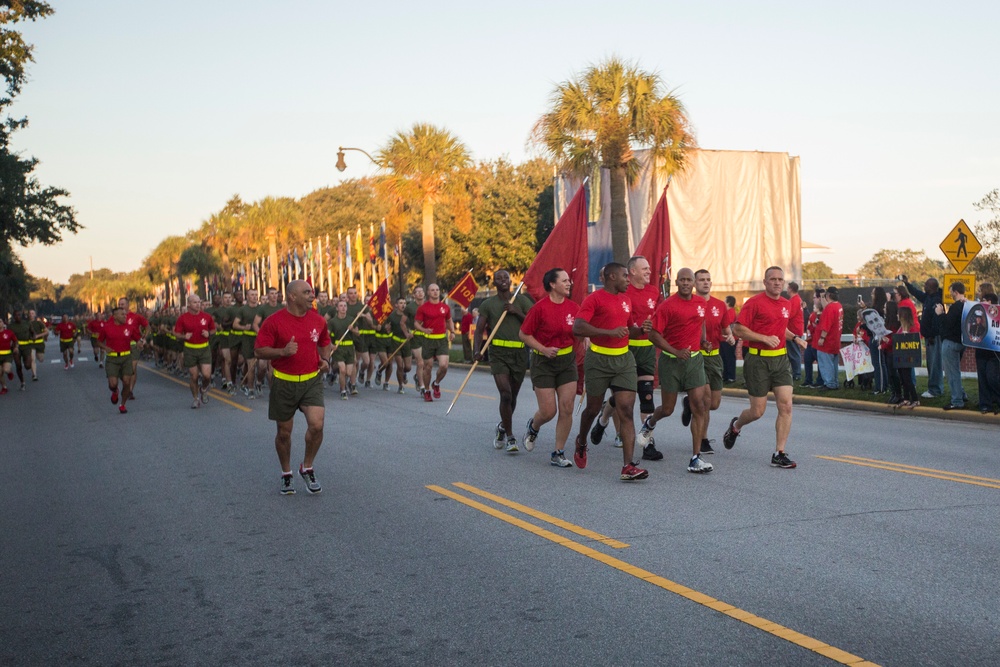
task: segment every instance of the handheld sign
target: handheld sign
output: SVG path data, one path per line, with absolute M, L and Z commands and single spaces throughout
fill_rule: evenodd
M 921 342 L 919 333 L 894 333 L 892 336 L 892 360 L 895 368 L 915 368 L 921 366 Z

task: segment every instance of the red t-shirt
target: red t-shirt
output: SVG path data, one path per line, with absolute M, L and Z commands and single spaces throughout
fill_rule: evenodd
M 629 325 L 631 320 L 631 301 L 625 293 L 613 294 L 603 288 L 597 290 L 585 298 L 576 316 L 577 319 L 583 319 L 596 328 L 609 330 Z M 596 336 L 591 338 L 591 342 L 595 345 L 610 348 L 620 348 L 627 347 L 629 339 L 627 335 L 621 338 L 609 336 Z
M 818 349 L 817 336 L 817 330 L 819 322 L 819 313 L 812 311 L 809 316 L 808 324 L 809 340 L 809 346 L 814 349 Z
M 320 365 L 319 349 L 331 345 L 326 319 L 310 308 L 302 317 L 294 316 L 285 307 L 265 319 L 261 325 L 254 347 L 284 348 L 293 336 L 298 346 L 296 354 L 271 360 L 272 367 L 280 372 L 292 375 L 304 375 L 317 371 Z
M 919 320 L 915 306 L 912 300 L 908 298 L 901 300 L 898 304 L 898 308 L 907 308 L 911 311 L 913 318 L 913 330 L 909 333 L 919 333 L 920 329 Z
M 630 300 L 632 307 L 631 323 L 639 328 L 647 319 L 651 318 L 662 298 L 660 291 L 655 285 L 649 284 L 641 289 L 637 289 L 630 283 L 626 291 L 626 295 Z M 632 337 L 632 340 L 647 340 L 649 336 L 644 335 Z
M 423 327 L 431 330 L 431 335 L 435 335 L 444 334 L 447 329 L 446 324 L 451 316 L 451 309 L 445 302 L 433 303 L 427 301 L 418 308 L 415 316 L 415 320 L 421 323 Z
M 54 328 L 57 330 L 61 342 L 71 342 L 75 337 L 77 329 L 75 324 L 67 321 L 56 324 Z
M 107 345 L 112 352 L 121 353 L 130 351 L 131 342 L 140 340 L 141 333 L 138 327 L 128 325 L 127 323 L 120 325 L 112 320 L 103 323 L 104 325 L 98 336 L 99 340 Z
M 130 326 L 134 325 L 144 329 L 149 328 L 149 322 L 143 315 L 132 312 L 126 312 L 126 323 Z
M 208 342 L 208 337 L 202 333 L 207 330 L 210 333 L 216 329 L 215 321 L 209 314 L 201 311 L 196 314 L 186 311 L 178 317 L 175 324 L 174 331 L 178 338 L 193 345 L 200 345 Z M 190 339 L 185 339 L 186 332 L 192 334 Z
M 705 318 L 706 332 L 706 338 L 711 344 L 711 349 L 718 349 L 723 337 L 723 330 L 729 327 L 734 320 L 735 315 L 732 309 L 728 308 L 724 301 L 718 299 L 710 296 L 707 301 Z
M 843 329 L 843 307 L 839 302 L 831 301 L 824 308 L 819 319 L 816 333 L 817 339 L 816 349 L 830 354 L 838 354 L 842 345 L 840 340 Z M 824 342 L 820 345 L 819 338 L 824 338 Z
M 5 329 L 0 332 L 0 351 L 8 351 L 12 350 L 16 337 L 10 329 Z
M 797 336 L 802 336 L 804 332 L 804 325 L 802 305 L 802 301 L 799 294 L 795 294 L 789 298 L 790 308 L 790 314 L 788 328 L 791 332 Z
M 538 342 L 547 347 L 557 347 L 561 349 L 575 344 L 576 339 L 572 332 L 573 325 L 579 311 L 579 306 L 568 298 L 558 305 L 547 297 L 537 302 L 529 311 L 521 327 L 521 331 L 534 337 Z
M 770 348 L 762 343 L 754 341 L 746 341 L 746 345 L 751 348 L 762 349 L 783 349 L 786 344 L 785 333 L 788 327 L 788 321 L 791 311 L 789 301 L 782 297 L 772 298 L 768 296 L 766 292 L 762 292 L 747 300 L 739 314 L 737 322 L 757 334 L 767 336 L 775 336 L 780 340 L 776 347 Z
M 653 327 L 675 349 L 686 349 L 694 352 L 700 350 L 700 345 L 706 313 L 706 302 L 704 298 L 696 294 L 692 294 L 690 299 L 684 299 L 678 293 L 674 293 L 657 306 L 652 319 Z
M 463 335 L 469 332 L 474 318 L 471 313 L 472 312 L 467 312 L 463 316 L 461 320 L 460 327 L 460 331 Z
M 98 336 L 105 325 L 107 321 L 100 320 L 96 318 L 87 323 L 86 328 L 90 333 L 92 337 L 98 337 Z

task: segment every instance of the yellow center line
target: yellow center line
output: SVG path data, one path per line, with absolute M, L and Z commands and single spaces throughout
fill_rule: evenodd
M 914 466 L 900 463 L 860 457 L 849 455 L 842 455 L 840 458 L 852 460 L 893 466 L 910 470 L 934 473 L 939 473 L 954 477 L 959 478 L 989 482 L 1000 484 L 1000 479 L 969 475 L 950 471 Z
M 824 656 L 844 665 L 871 667 L 876 664 L 818 640 L 785 627 L 640 568 L 567 538 L 449 490 L 435 485 L 427 485 L 428 489 L 515 526 L 651 584 L 678 595 L 780 638 Z
M 252 409 L 232 401 L 223 393 L 213 389 L 208 392 L 212 397 L 219 401 L 246 412 L 252 412 Z M 188 388 L 189 388 L 189 383 L 150 367 L 145 364 L 140 364 L 144 370 Z
M 595 540 L 613 548 L 620 549 L 626 548 L 630 545 L 547 514 L 526 506 L 466 484 L 455 481 L 454 486 L 488 499 L 500 504 L 584 537 Z
M 934 470 L 932 469 L 922 469 L 904 465 L 885 462 L 868 463 L 863 460 L 853 460 L 846 458 L 823 456 L 815 456 L 821 459 L 901 473 L 979 486 L 989 488 L 1000 489 L 1000 480 L 989 480 L 995 483 L 973 481 L 977 479 L 990 479 L 988 478 L 978 478 L 958 473 L 950 473 L 946 471 L 938 471 L 942 474 L 932 474 L 932 472 L 922 472 L 921 470 Z

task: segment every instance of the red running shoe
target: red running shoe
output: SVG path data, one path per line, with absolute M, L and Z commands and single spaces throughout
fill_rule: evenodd
M 119 395 L 117 390 L 113 390 L 111 394 L 110 399 L 113 404 L 117 404 Z
M 3 395 L 8 393 L 8 391 L 7 387 L 2 387 L 4 388 L 0 388 L 0 395 Z
M 425 389 L 424 394 L 424 401 L 427 402 L 433 402 L 431 391 Z
M 581 469 L 585 468 L 587 464 L 587 446 L 584 440 L 579 435 L 576 439 L 576 445 L 574 453 L 574 462 L 577 467 Z
M 120 405 L 119 408 L 119 412 L 122 414 L 128 413 L 125 405 Z
M 626 481 L 630 481 L 644 479 L 648 477 L 648 471 L 638 467 L 631 463 L 623 467 L 621 473 L 621 480 Z
M 437 383 L 432 383 L 433 398 L 437 399 L 441 399 L 441 394 L 440 387 Z

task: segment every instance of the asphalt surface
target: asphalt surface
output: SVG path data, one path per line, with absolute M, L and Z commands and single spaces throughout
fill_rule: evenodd
M 796 405 L 789 454 L 800 463 L 796 470 L 770 468 L 774 411 L 745 429 L 733 450 L 723 450 L 720 435 L 747 401 L 727 396 L 712 419 L 716 471 L 705 476 L 686 473 L 690 438 L 674 414 L 654 432 L 665 460 L 646 464 L 651 478 L 630 484 L 617 480 L 622 458 L 610 431 L 585 470 L 553 468 L 547 463 L 555 425 L 544 426 L 535 452 L 510 455 L 491 447 L 498 404 L 490 375 L 475 373 L 451 415 L 444 416 L 465 369 L 449 372 L 443 400 L 425 404 L 416 395 L 368 390 L 344 403 L 328 389 L 325 442 L 315 466 L 324 491 L 312 497 L 298 478 L 296 496 L 278 495 L 278 469 L 265 400 L 216 399 L 196 412 L 179 382 L 144 368 L 127 416 L 111 405 L 102 372 L 88 359 L 69 371 L 48 362 L 26 391 L 0 396 L 2 465 L 0 665 L 166 665 L 808 665 L 812 664 L 995 665 L 1000 623 L 997 551 L 1000 516 L 1000 432 L 994 425 Z M 514 418 L 518 433 L 536 405 L 528 383 Z M 301 461 L 304 420 L 297 418 L 292 462 Z M 629 545 L 617 549 L 600 535 Z

